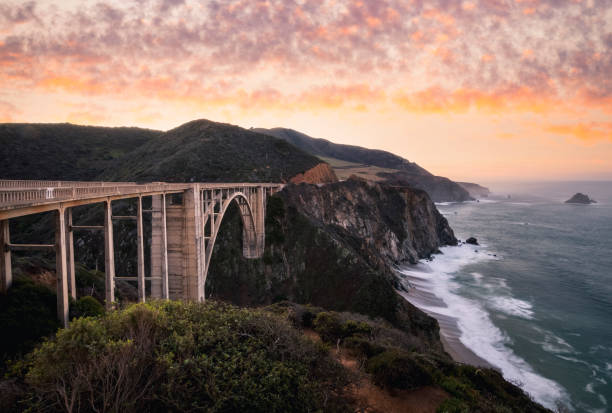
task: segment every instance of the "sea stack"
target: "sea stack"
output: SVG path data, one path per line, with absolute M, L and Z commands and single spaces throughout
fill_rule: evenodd
M 576 194 L 569 199 L 569 200 L 565 201 L 565 203 L 576 204 L 587 204 L 596 203 L 596 201 L 592 199 L 588 196 L 584 194 L 580 193 L 576 193 Z

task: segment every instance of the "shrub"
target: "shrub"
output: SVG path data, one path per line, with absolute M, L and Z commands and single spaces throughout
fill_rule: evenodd
M 337 314 L 329 312 L 319 312 L 312 323 L 316 332 L 318 332 L 323 340 L 329 342 L 333 342 L 354 336 L 365 335 L 369 336 L 371 334 L 372 330 L 368 323 L 350 320 L 343 322 Z
M 436 413 L 470 413 L 470 409 L 468 405 L 456 398 L 447 399 L 437 408 Z
M 102 304 L 92 296 L 85 296 L 80 298 L 76 301 L 71 303 L 70 310 L 70 318 L 87 317 L 94 317 L 99 316 L 104 314 L 105 310 Z
M 372 375 L 374 383 L 384 388 L 407 389 L 414 389 L 432 383 L 432 379 L 429 373 L 408 353 L 395 350 L 388 350 L 369 359 L 366 365 L 366 371 Z
M 367 358 L 373 357 L 385 351 L 386 348 L 377 344 L 373 341 L 362 337 L 350 337 L 345 340 L 344 344 L 348 348 Z
M 319 346 L 305 339 L 286 322 L 273 315 L 251 310 L 244 310 L 210 301 L 206 303 L 161 302 L 133 305 L 125 310 L 112 312 L 98 318 L 77 318 L 68 329 L 60 331 L 54 340 L 46 342 L 31 354 L 26 380 L 34 391 L 38 403 L 34 408 L 52 411 L 193 411 L 226 412 L 236 411 L 267 412 L 347 411 L 348 405 L 342 394 L 347 382 L 342 368 Z
M 20 352 L 28 352 L 44 337 L 52 335 L 59 327 L 57 316 L 56 294 L 47 287 L 28 280 L 17 278 L 6 294 L 0 294 L 0 331 L 2 331 L 2 340 L 0 340 L 0 352 L 3 360 L 14 357 Z

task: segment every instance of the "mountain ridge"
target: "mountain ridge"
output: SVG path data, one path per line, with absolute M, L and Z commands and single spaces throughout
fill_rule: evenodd
M 325 139 L 311 137 L 301 132 L 286 128 L 251 128 L 255 131 L 268 134 L 285 140 L 311 154 L 319 157 L 331 164 L 340 179 L 344 179 L 353 174 L 375 181 L 387 183 L 396 186 L 409 186 L 426 191 L 435 202 L 455 201 L 460 202 L 473 199 L 469 192 L 459 184 L 447 178 L 436 176 L 417 164 L 390 152 L 376 149 L 372 149 L 351 145 L 337 144 Z

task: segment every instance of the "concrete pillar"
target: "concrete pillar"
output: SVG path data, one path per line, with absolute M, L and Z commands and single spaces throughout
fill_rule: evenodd
M 185 290 L 185 276 L 186 262 L 184 257 L 185 233 L 185 229 L 186 223 L 184 205 L 173 204 L 166 207 L 166 214 L 167 242 L 168 284 L 169 298 L 183 299 L 186 297 Z
M 193 184 L 193 187 L 183 192 L 185 225 L 183 247 L 183 256 L 185 263 L 184 273 L 185 277 L 183 298 L 188 299 L 202 301 L 204 300 L 204 252 L 202 216 L 202 206 L 200 200 L 200 189 L 198 184 Z
M 167 225 L 166 204 L 166 196 L 165 193 L 162 197 L 162 244 L 161 242 L 162 254 L 161 260 L 162 268 L 162 298 L 169 299 L 168 257 Z
M 67 261 L 66 248 L 67 242 L 65 212 L 63 208 L 56 211 L 56 233 L 55 237 L 56 261 L 57 293 L 57 306 L 58 318 L 64 327 L 68 327 L 69 319 L 68 281 Z
M 67 265 L 68 283 L 70 295 L 72 299 L 76 300 L 77 296 L 76 289 L 75 268 L 74 253 L 74 242 L 72 226 L 73 225 L 72 214 L 72 208 L 66 208 L 66 243 Z
M 9 289 L 12 283 L 12 273 L 11 252 L 7 245 L 11 243 L 10 242 L 9 219 L 0 221 L 0 291 L 5 292 Z
M 152 206 L 151 223 L 152 227 L 151 238 L 151 274 L 151 298 L 162 298 L 162 241 L 162 195 L 156 195 L 152 197 Z
M 144 255 L 144 240 L 142 201 L 142 197 L 138 196 L 137 215 L 137 274 L 138 292 L 139 302 L 145 302 L 146 291 L 145 278 Z
M 111 310 L 113 307 L 115 299 L 114 291 L 115 287 L 115 273 L 114 250 L 113 232 L 112 213 L 112 204 L 110 200 L 105 202 L 104 236 L 105 259 L 106 291 L 106 300 L 105 304 L 107 310 Z

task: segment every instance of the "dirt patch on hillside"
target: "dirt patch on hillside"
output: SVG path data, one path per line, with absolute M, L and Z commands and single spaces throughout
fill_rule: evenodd
M 335 358 L 351 373 L 354 378 L 348 389 L 349 393 L 356 401 L 357 408 L 355 412 L 366 413 L 435 413 L 440 404 L 450 396 L 445 391 L 439 388 L 431 386 L 422 387 L 415 390 L 400 390 L 388 391 L 377 386 L 372 381 L 370 375 L 363 370 L 360 360 L 352 356 L 340 346 L 330 349 L 330 354 Z M 314 331 L 306 328 L 304 335 L 314 341 L 321 341 L 320 336 Z

